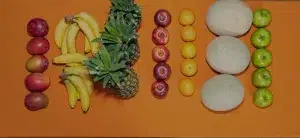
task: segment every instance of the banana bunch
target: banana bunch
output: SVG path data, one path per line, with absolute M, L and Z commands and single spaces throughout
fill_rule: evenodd
M 68 93 L 68 99 L 69 105 L 73 110 L 76 106 L 76 104 L 79 99 L 81 102 L 81 107 L 83 112 L 87 112 L 90 106 L 90 97 L 94 90 L 94 83 L 92 78 L 89 73 L 87 68 L 83 66 L 74 66 L 70 67 L 66 67 L 63 69 L 63 73 L 60 76 L 65 86 Z
M 52 62 L 56 64 L 61 64 L 66 65 L 63 69 L 63 71 L 60 77 L 65 86 L 68 93 L 68 99 L 69 105 L 72 109 L 75 108 L 77 101 L 80 100 L 81 102 L 81 107 L 83 112 L 87 112 L 90 106 L 90 97 L 94 90 L 94 83 L 92 78 L 89 73 L 88 69 L 83 65 L 83 61 L 87 60 L 88 58 L 87 54 L 92 52 L 92 56 L 96 54 L 100 48 L 99 43 L 92 41 L 100 36 L 100 30 L 97 21 L 89 14 L 85 12 L 82 12 L 74 16 L 67 16 L 59 21 L 56 27 L 55 32 L 55 42 L 57 46 L 60 50 L 61 54 L 53 58 Z M 84 53 L 78 52 L 76 48 L 76 40 L 77 36 L 80 31 L 84 34 L 85 38 L 84 49 Z
M 99 49 L 99 43 L 95 42 L 92 41 L 100 36 L 100 31 L 99 26 L 96 20 L 89 14 L 85 12 L 82 12 L 74 16 L 67 16 L 59 21 L 59 22 L 56 27 L 55 32 L 55 42 L 57 46 L 61 51 L 61 54 L 65 54 L 70 53 L 70 54 L 75 53 L 77 52 L 76 47 L 76 38 L 80 30 L 81 30 L 85 37 L 84 52 L 86 55 L 90 52 L 94 55 Z

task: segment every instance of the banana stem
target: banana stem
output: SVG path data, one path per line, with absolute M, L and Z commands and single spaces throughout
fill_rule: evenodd
M 59 79 L 66 80 L 69 75 L 65 73 L 61 73 L 59 77 L 61 78 Z
M 65 22 L 70 23 L 74 23 L 74 21 L 72 21 L 76 18 L 75 17 L 74 15 L 70 15 L 63 17 L 65 18 Z

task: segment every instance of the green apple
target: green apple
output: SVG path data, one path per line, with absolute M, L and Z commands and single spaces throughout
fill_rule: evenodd
M 272 20 L 272 16 L 270 11 L 266 9 L 262 8 L 258 9 L 253 12 L 253 26 L 254 26 L 258 28 L 260 28 L 268 26 Z
M 255 70 L 252 74 L 252 83 L 255 87 L 260 88 L 265 87 L 269 87 L 271 85 L 272 81 L 272 76 L 269 70 L 265 68 L 259 68 Z
M 258 88 L 254 93 L 253 97 L 253 101 L 254 105 L 260 108 L 265 108 L 271 105 L 273 101 L 273 95 L 271 91 L 267 88 Z
M 269 49 L 264 49 L 264 48 L 262 49 L 256 49 L 252 55 L 252 63 L 256 68 L 260 68 L 267 67 L 272 63 L 272 55 L 271 51 L 267 50 Z
M 272 36 L 269 30 L 265 28 L 259 28 L 257 29 L 252 33 L 251 38 L 251 42 L 254 47 L 259 48 L 265 48 L 269 46 L 271 42 L 271 38 Z

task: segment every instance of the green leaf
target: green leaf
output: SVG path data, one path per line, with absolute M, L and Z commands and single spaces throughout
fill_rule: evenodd
M 105 46 L 102 46 L 100 52 L 100 56 L 102 61 L 105 68 L 109 69 L 110 67 L 111 62 L 111 58 L 109 53 L 106 49 Z
M 99 38 L 96 38 L 90 42 L 101 42 L 101 37 L 97 37 Z
M 112 79 L 117 85 L 119 87 L 121 87 L 120 83 L 120 79 L 119 78 L 116 74 L 110 73 L 110 75 Z
M 94 83 L 95 82 L 97 82 L 103 79 L 102 77 L 96 76 L 93 78 Z
M 118 64 L 112 64 L 110 71 L 116 71 L 121 69 L 124 68 L 124 64 L 120 63 Z
M 112 76 L 109 75 L 105 76 L 105 77 L 102 83 L 103 83 L 103 88 L 107 88 L 106 87 L 108 83 L 111 78 L 111 77 Z

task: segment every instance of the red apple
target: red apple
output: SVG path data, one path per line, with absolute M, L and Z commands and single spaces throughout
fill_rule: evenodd
M 151 90 L 153 95 L 155 98 L 162 99 L 166 97 L 168 93 L 169 89 L 169 88 L 168 84 L 164 81 L 157 81 L 153 83 L 152 86 Z
M 49 88 L 51 82 L 49 77 L 46 76 L 41 73 L 32 73 L 28 75 L 25 79 L 25 85 L 27 89 L 31 92 L 43 92 Z
M 28 43 L 26 48 L 28 53 L 32 55 L 40 55 L 44 54 L 48 52 L 50 48 L 50 44 L 48 40 L 46 38 L 42 37 L 33 37 Z
M 171 18 L 172 18 L 170 13 L 168 13 L 170 12 L 164 9 L 161 9 L 157 11 L 154 16 L 154 20 L 155 24 L 159 27 L 163 27 L 165 28 L 169 26 L 171 22 Z
M 154 68 L 153 73 L 154 73 L 154 77 L 158 80 L 166 80 L 170 77 L 171 73 L 171 68 L 168 64 L 164 62 L 159 62 L 161 63 L 157 63 Z
M 26 67 L 27 71 L 28 71 L 32 73 L 42 73 L 48 69 L 49 62 L 47 58 L 43 55 L 35 55 L 31 57 L 27 60 L 26 65 Z
M 166 28 L 160 27 L 158 27 L 154 29 L 152 33 L 152 41 L 157 45 L 166 45 L 169 41 L 169 34 L 168 30 L 164 29 Z
M 170 54 L 170 53 L 167 47 L 162 45 L 158 45 L 160 46 L 155 46 L 152 51 L 152 56 L 154 61 L 158 63 L 160 62 L 164 62 L 168 61 Z

